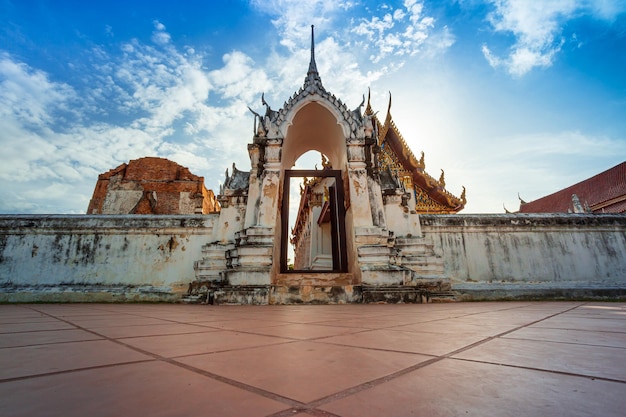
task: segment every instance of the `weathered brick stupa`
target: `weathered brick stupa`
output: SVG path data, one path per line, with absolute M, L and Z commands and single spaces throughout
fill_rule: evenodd
M 193 174 L 187 168 L 167 159 L 154 157 L 144 157 L 121 165 L 99 176 L 87 210 L 87 214 L 206 214 L 219 212 L 219 206 L 213 192 L 205 187 L 204 178 Z

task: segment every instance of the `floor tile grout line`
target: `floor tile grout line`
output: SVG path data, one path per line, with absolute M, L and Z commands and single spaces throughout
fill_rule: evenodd
M 263 345 L 259 345 L 249 346 L 237 348 L 233 348 L 222 350 L 218 350 L 209 352 L 205 352 L 189 354 L 180 355 L 169 357 L 165 357 L 158 355 L 156 355 L 160 358 L 169 359 L 177 359 L 194 357 L 199 356 L 210 355 L 235 352 L 249 350 L 257 349 L 272 346 L 277 346 L 289 344 L 292 344 L 299 341 L 293 340 L 289 340 L 287 341 L 274 343 Z M 127 346 L 132 348 L 132 345 Z
M 537 329 L 556 330 L 568 331 L 589 332 L 601 333 L 618 334 L 625 334 L 626 332 L 626 331 L 619 331 L 605 330 L 585 329 L 575 328 L 555 327 L 537 327 Z
M 195 334 L 210 333 L 216 333 L 216 331 L 212 329 L 208 329 L 205 331 L 194 331 L 178 333 L 174 333 L 152 334 L 143 335 L 127 336 L 115 336 L 117 337 L 108 336 L 109 338 L 114 339 L 137 339 L 153 337 L 177 336 L 191 335 Z M 93 331 L 97 332 L 96 330 Z
M 309 409 L 304 411 L 304 413 L 308 414 L 314 417 L 341 417 L 341 416 L 324 410 L 314 409 Z
M 77 368 L 48 372 L 37 374 L 26 375 L 14 377 L 4 378 L 0 378 L 0 384 L 18 381 L 38 378 L 72 373 L 93 370 L 111 368 L 119 366 L 123 366 L 142 363 L 156 362 L 157 361 L 153 358 L 147 359 L 114 363 Z
M 313 408 L 292 407 L 292 408 L 284 410 L 271 414 L 264 416 L 267 417 L 288 417 L 292 416 L 297 413 L 301 413 L 316 417 L 340 417 L 342 416 L 326 411 Z
M 76 330 L 75 326 L 74 328 L 51 329 L 30 330 L 25 331 L 7 332 L 0 332 L 0 336 L 4 335 L 19 334 L 36 333 L 46 331 L 59 331 Z
M 323 336 L 316 337 L 305 339 L 300 339 L 287 336 L 268 335 L 263 333 L 255 332 L 249 329 L 244 330 L 238 330 L 232 332 L 242 333 L 250 335 L 272 337 L 277 338 L 288 339 L 295 342 L 314 342 L 316 341 L 343 335 L 352 335 L 371 331 L 374 329 L 364 329 L 352 332 L 343 333 L 343 334 Z
M 497 366 L 501 366 L 511 368 L 529 370 L 548 373 L 582 378 L 586 379 L 597 380 L 626 384 L 626 379 L 623 380 L 598 376 L 592 375 L 575 373 L 571 372 L 557 370 L 541 368 L 503 363 L 486 361 L 464 358 L 457 358 L 453 357 L 449 360 L 469 362 L 475 363 L 486 364 Z
M 0 352 L 5 349 L 22 348 L 35 347 L 40 346 L 51 345 L 55 345 L 75 343 L 90 342 L 104 340 L 101 336 L 97 339 L 90 339 L 74 340 L 58 341 L 54 341 L 39 343 L 35 343 L 27 345 L 23 345 L 9 346 L 0 347 Z
M 574 342 L 562 341 L 554 340 L 540 339 L 525 337 L 507 337 L 503 339 L 514 340 L 522 340 L 535 342 L 548 343 L 553 343 L 573 345 L 580 346 L 594 347 L 607 348 L 619 349 L 626 350 L 626 346 L 615 346 L 603 345 L 587 343 Z
M 19 322 L 9 321 L 5 322 L 1 320 L 0 325 L 23 325 L 40 324 L 44 324 L 53 323 L 55 322 L 47 319 L 49 318 L 46 318 L 47 321 L 36 320 L 32 321 L 23 321 Z
M 379 348 L 368 346 L 350 345 L 338 343 L 319 341 L 313 341 L 311 342 L 318 343 L 351 349 L 360 349 L 376 351 L 392 353 L 398 353 L 424 356 L 436 358 L 442 355 L 437 355 L 428 353 L 409 351 L 402 350 L 398 350 L 383 348 Z
M 366 349 L 389 352 L 394 352 L 435 357 L 444 357 L 457 354 L 469 349 L 473 348 L 479 345 L 519 330 L 527 326 L 530 326 L 539 322 L 553 317 L 554 315 L 550 315 L 552 316 L 545 317 L 539 320 L 523 325 L 518 326 L 514 328 L 480 340 L 472 344 L 463 347 L 457 350 L 441 355 L 435 355 L 421 352 L 403 351 L 396 350 L 353 345 L 348 345 L 337 343 L 320 341 L 323 343 L 339 346 Z M 417 331 L 405 331 L 411 333 L 420 333 Z M 310 341 L 319 343 L 319 340 L 312 340 Z M 380 329 L 371 329 L 367 331 L 378 330 L 382 330 Z M 563 312 L 554 314 L 556 315 L 564 313 Z M 336 337 L 334 336 L 330 336 L 326 338 Z M 579 307 L 574 307 L 571 309 L 578 308 Z M 564 312 L 570 311 L 568 309 Z

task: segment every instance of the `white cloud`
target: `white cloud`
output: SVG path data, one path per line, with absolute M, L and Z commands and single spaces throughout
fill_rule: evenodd
M 153 23 L 157 31 L 165 31 L 166 28 L 165 25 L 160 22 L 156 20 Z
M 445 51 L 455 40 L 446 26 L 442 29 L 445 34 L 446 42 L 441 42 L 442 38 L 440 31 L 436 30 L 434 17 L 425 15 L 423 2 L 415 0 L 405 0 L 402 8 L 393 9 L 390 5 L 382 10 L 392 9 L 381 17 L 375 15 L 369 19 L 361 19 L 360 23 L 351 29 L 352 33 L 364 37 L 367 41 L 355 41 L 366 50 L 371 50 L 370 59 L 373 63 L 378 63 L 387 57 L 392 56 L 414 55 L 427 49 L 432 57 L 437 52 Z M 436 42 L 432 43 L 428 41 L 434 34 Z
M 319 32 L 329 29 L 333 18 L 340 12 L 345 11 L 355 6 L 353 2 L 347 1 L 343 2 L 335 0 L 312 0 L 308 1 L 294 0 L 251 0 L 250 2 L 257 10 L 275 17 L 272 22 L 279 32 L 280 43 L 292 52 L 300 48 L 303 40 L 309 39 L 310 25 L 315 25 Z
M 564 25 L 569 21 L 585 14 L 597 19 L 612 20 L 620 13 L 626 10 L 626 2 L 622 1 L 598 0 L 548 0 L 538 1 L 516 0 L 489 0 L 495 9 L 486 17 L 496 32 L 510 33 L 516 38 L 506 58 L 497 57 L 487 45 L 482 46 L 483 54 L 493 68 L 504 67 L 512 76 L 521 76 L 536 68 L 546 68 L 552 65 L 564 42 L 561 34 Z
M 222 94 L 224 98 L 239 98 L 247 102 L 250 102 L 259 96 L 264 90 L 271 89 L 272 85 L 264 71 L 256 66 L 252 59 L 243 53 L 235 50 L 234 52 L 227 54 L 223 57 L 224 67 L 210 72 L 209 77 L 215 85 L 217 90 Z
M 42 128 L 53 120 L 51 111 L 66 108 L 66 103 L 75 97 L 75 93 L 71 87 L 62 83 L 54 83 L 50 81 L 45 73 L 34 69 L 23 63 L 14 61 L 7 53 L 0 53 L 0 116 L 14 118 L 35 128 Z

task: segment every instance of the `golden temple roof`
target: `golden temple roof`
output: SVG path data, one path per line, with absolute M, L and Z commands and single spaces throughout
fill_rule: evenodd
M 416 198 L 416 210 L 420 213 L 436 213 L 447 214 L 456 213 L 463 209 L 466 203 L 465 192 L 465 186 L 460 197 L 456 197 L 445 189 L 445 182 L 443 169 L 439 180 L 426 173 L 423 151 L 419 160 L 414 155 L 394 122 L 391 113 L 391 95 L 385 120 L 382 124 L 371 107 L 370 98 L 368 93 L 368 101 L 365 114 L 371 116 L 376 121 L 378 136 L 378 145 L 381 150 L 379 158 L 379 168 L 392 170 L 404 184 L 406 188 L 414 191 Z

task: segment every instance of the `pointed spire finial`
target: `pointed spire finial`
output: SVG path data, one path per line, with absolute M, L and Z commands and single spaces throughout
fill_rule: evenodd
M 317 72 L 316 64 L 315 59 L 315 52 L 314 31 L 314 25 L 311 25 L 311 55 L 310 59 L 309 72 Z
M 318 72 L 315 59 L 315 52 L 314 29 L 314 25 L 311 25 L 311 55 L 310 60 L 309 67 L 305 81 L 305 90 L 308 85 L 312 85 L 323 88 L 322 85 L 321 79 Z

